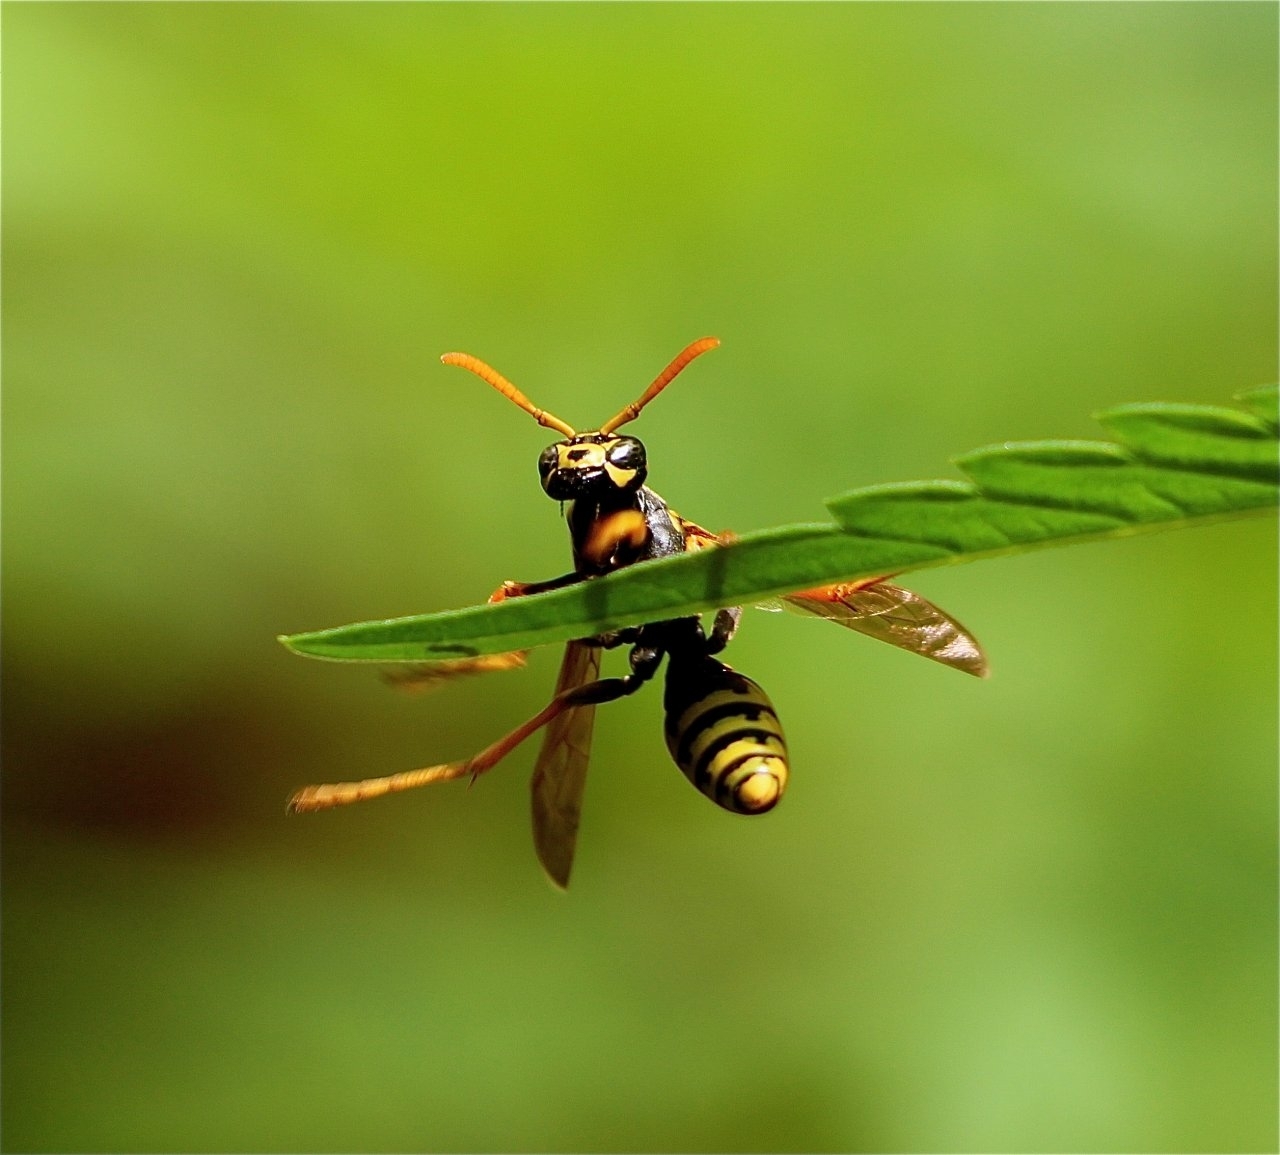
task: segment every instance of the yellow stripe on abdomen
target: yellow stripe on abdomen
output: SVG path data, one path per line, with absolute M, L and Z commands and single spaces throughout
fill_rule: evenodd
M 700 791 L 724 808 L 742 814 L 760 814 L 774 807 L 785 789 L 789 773 L 784 736 L 775 712 L 766 694 L 756 683 L 707 656 L 685 669 L 672 668 L 668 676 L 665 732 L 669 750 L 678 767 Z

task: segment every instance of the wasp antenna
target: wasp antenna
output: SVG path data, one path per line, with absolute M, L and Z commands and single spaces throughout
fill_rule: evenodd
M 704 353 L 719 346 L 720 340 L 714 337 L 705 337 L 691 343 L 675 357 L 650 385 L 638 400 L 630 404 L 601 426 L 599 432 L 606 434 L 635 419 L 644 407 L 662 392 L 681 371 L 694 359 Z
M 466 369 L 482 379 L 530 415 L 541 425 L 555 430 L 571 438 L 576 436 L 576 431 L 560 419 L 536 407 L 527 397 L 502 375 L 485 363 L 472 355 L 458 352 L 449 352 L 441 356 L 442 363 Z

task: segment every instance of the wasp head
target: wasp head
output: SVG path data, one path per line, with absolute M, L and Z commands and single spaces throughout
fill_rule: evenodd
M 540 455 L 538 468 L 543 489 L 553 499 L 562 501 L 587 497 L 599 499 L 637 491 L 645 481 L 647 474 L 646 452 L 642 443 L 633 437 L 588 431 L 548 446 Z

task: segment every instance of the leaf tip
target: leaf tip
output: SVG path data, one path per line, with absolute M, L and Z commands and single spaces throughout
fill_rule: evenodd
M 310 641 L 314 635 L 306 633 L 299 633 L 290 635 L 286 634 L 277 635 L 276 640 L 289 652 L 296 655 L 306 657 L 325 657 L 330 656 L 316 650 Z

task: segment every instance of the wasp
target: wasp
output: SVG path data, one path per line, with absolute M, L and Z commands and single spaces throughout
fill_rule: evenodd
M 366 780 L 305 787 L 290 798 L 293 812 L 324 809 L 440 781 L 484 774 L 533 733 L 547 729 L 531 782 L 534 844 L 547 875 L 561 888 L 567 886 L 576 845 L 596 706 L 636 692 L 667 662 L 664 702 L 666 742 L 673 761 L 700 791 L 723 808 L 740 814 L 761 814 L 773 808 L 783 795 L 790 773 L 785 739 L 772 703 L 758 684 L 717 659 L 736 631 L 743 611 L 737 607 L 718 610 L 709 632 L 696 616 L 658 622 L 567 643 L 553 697 L 539 713 L 471 758 Z M 706 337 L 687 345 L 637 399 L 594 430 L 580 432 L 534 404 L 504 376 L 470 354 L 446 353 L 440 360 L 474 373 L 543 425 L 563 436 L 540 453 L 537 469 L 544 492 L 566 506 L 574 569 L 541 583 L 504 582 L 489 601 L 529 595 L 601 576 L 629 564 L 732 543 L 732 534 L 716 534 L 679 515 L 647 484 L 647 450 L 638 438 L 618 434 L 697 357 L 719 345 L 717 338 Z M 961 624 L 922 597 L 879 577 L 796 592 L 780 599 L 790 608 L 821 617 L 964 672 L 985 677 L 986 660 L 977 642 Z M 411 684 L 523 664 L 522 653 L 430 664 L 397 680 Z M 599 677 L 603 650 L 629 645 L 629 673 L 612 679 Z

